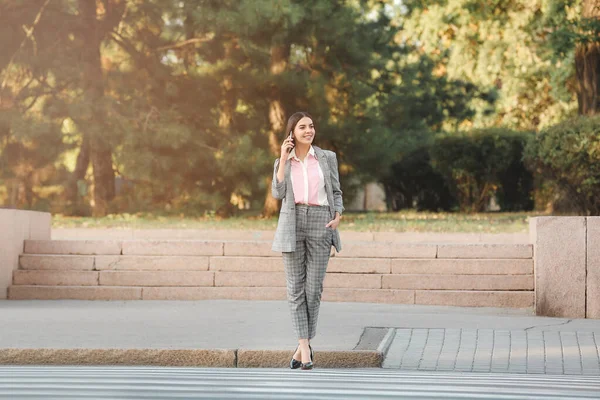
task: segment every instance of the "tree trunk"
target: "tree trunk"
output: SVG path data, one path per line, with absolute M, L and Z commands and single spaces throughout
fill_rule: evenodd
M 74 208 L 74 210 L 78 208 L 77 206 L 79 202 L 79 194 L 77 182 L 84 179 L 90 162 L 90 156 L 89 135 L 84 134 L 76 162 L 75 170 L 74 171 L 70 178 L 67 189 L 67 196 L 69 201 Z
M 269 109 L 269 119 L 270 123 L 269 140 L 269 147 L 272 155 L 276 158 L 280 156 L 280 147 L 283 140 L 286 121 L 286 113 L 281 101 L 280 88 L 274 84 L 271 90 L 271 95 Z M 271 64 L 270 71 L 273 78 L 284 73 L 287 68 L 289 56 L 290 48 L 288 44 L 273 45 L 271 49 Z M 278 208 L 278 201 L 271 196 L 272 173 L 266 179 L 267 188 L 263 212 L 263 216 L 270 217 L 276 215 Z
M 115 197 L 115 176 L 112 164 L 112 150 L 106 138 L 107 127 L 104 123 L 106 117 L 103 104 L 104 90 L 100 51 L 100 47 L 102 39 L 101 23 L 97 18 L 97 7 L 96 0 L 80 0 L 79 5 L 82 22 L 82 31 L 84 42 L 82 50 L 83 70 L 83 85 L 85 101 L 92 111 L 84 129 L 88 129 L 90 150 L 90 157 L 93 169 L 94 185 L 93 199 L 94 198 L 93 216 L 97 217 L 104 216 L 108 213 L 108 203 Z
M 234 88 L 234 79 L 230 71 L 226 71 L 221 80 L 221 101 L 219 105 L 219 116 L 218 125 L 222 134 L 228 141 L 232 139 L 233 134 L 232 129 L 233 114 L 235 109 L 236 99 Z M 217 215 L 221 217 L 229 217 L 233 215 L 235 211 L 235 207 L 231 202 L 231 197 L 235 189 L 236 183 L 229 178 L 219 189 L 224 198 L 224 202 L 217 210 Z M 237 38 L 233 38 L 224 42 L 224 60 L 228 61 L 233 58 L 233 53 Z
M 218 124 L 223 133 L 229 137 L 231 136 L 231 127 L 236 101 L 235 93 L 233 89 L 233 78 L 230 72 L 226 72 L 223 76 L 221 81 L 222 99 L 220 106 L 220 112 Z M 237 38 L 233 38 L 224 42 L 224 60 L 228 61 L 232 59 L 234 48 L 237 44 Z
M 599 95 L 600 89 L 600 44 L 597 40 L 589 43 L 582 43 L 577 46 L 575 54 L 575 62 L 578 85 L 577 91 L 579 115 L 595 115 L 600 109 Z M 582 7 L 582 15 L 583 19 L 600 18 L 600 1 L 596 0 L 584 0 Z
M 18 208 L 19 181 L 17 178 L 15 178 L 7 180 L 8 194 L 8 207 L 10 208 L 14 208 L 14 209 Z

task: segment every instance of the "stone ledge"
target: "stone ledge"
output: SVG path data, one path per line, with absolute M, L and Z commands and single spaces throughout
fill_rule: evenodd
M 380 368 L 383 361 L 383 354 L 377 351 L 363 350 L 355 350 L 353 351 L 315 351 L 315 364 L 320 368 Z M 273 350 L 269 351 L 253 350 L 238 350 L 237 355 L 237 367 L 242 368 L 289 368 L 290 359 L 293 353 L 292 351 L 283 351 Z
M 586 264 L 586 284 L 587 288 L 586 297 L 586 318 L 600 318 L 600 231 L 600 217 L 587 217 Z
M 12 348 L 0 348 L 0 365 L 141 365 L 193 367 L 232 368 L 287 368 L 292 353 L 288 350 L 276 350 L 178 349 L 98 349 L 92 348 L 74 349 L 36 348 L 32 349 Z M 351 351 L 315 351 L 315 360 L 320 368 L 381 368 L 383 357 L 381 352 L 369 350 L 355 350 Z
M 219 367 L 235 367 L 236 356 L 234 350 L 210 350 L 188 349 L 51 349 L 45 348 L 33 349 L 5 348 L 0 350 L 0 364 L 7 365 L 149 365 L 172 366 Z
M 586 302 L 586 257 L 587 249 L 586 244 L 587 226 L 585 217 L 538 217 L 530 219 L 530 229 L 535 247 L 535 260 L 536 314 L 551 317 L 576 318 L 585 318 Z
M 46 212 L 13 209 L 11 208 L 0 208 L 0 299 L 7 299 L 7 289 L 11 284 L 13 277 L 13 271 L 17 270 L 19 266 L 19 256 L 23 253 L 25 240 L 49 240 L 51 237 L 51 214 Z

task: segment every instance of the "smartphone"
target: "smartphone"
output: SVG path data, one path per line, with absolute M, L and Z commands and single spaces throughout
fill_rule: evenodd
M 289 137 L 291 140 L 293 145 L 292 149 L 295 145 L 294 142 L 293 133 L 294 132 L 290 131 Z M 291 149 L 290 148 L 288 152 L 290 152 L 293 150 Z

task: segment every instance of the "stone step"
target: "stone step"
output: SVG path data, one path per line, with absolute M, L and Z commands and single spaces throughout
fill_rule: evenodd
M 99 272 L 95 271 L 69 271 L 47 270 L 17 270 L 13 272 L 13 285 L 46 285 L 69 286 L 97 286 L 99 283 Z
M 24 254 L 85 255 L 148 255 L 191 256 L 246 256 L 281 257 L 280 253 L 271 251 L 271 241 L 213 241 L 191 240 L 126 240 L 122 241 L 104 240 L 26 240 L 24 248 Z M 388 242 L 349 242 L 344 243 L 343 252 L 335 253 L 335 257 L 350 258 L 396 258 L 483 259 L 490 258 L 513 259 L 531 259 L 533 255 L 532 245 L 528 244 L 423 244 Z
M 218 271 L 241 272 L 283 272 L 283 263 L 281 257 L 231 256 L 143 256 L 107 255 L 86 255 L 22 254 L 20 258 L 20 268 L 24 270 L 136 270 L 159 271 Z M 405 259 L 332 257 L 328 266 L 328 272 L 371 274 L 413 274 L 504 275 L 526 275 L 533 274 L 533 259 Z
M 532 291 L 534 288 L 534 279 L 533 275 L 437 275 L 415 274 L 404 274 L 400 275 L 382 275 L 382 288 L 387 289 L 412 289 L 435 290 L 493 290 L 497 291 L 502 290 L 527 290 Z
M 155 270 L 172 271 L 180 270 L 191 271 L 207 271 L 209 268 L 209 256 L 133 256 L 111 255 L 65 255 L 43 254 L 24 254 L 20 256 L 20 268 L 24 270 L 146 270 L 151 271 Z
M 275 230 L 257 230 L 201 229 L 185 228 L 187 229 L 171 228 L 149 229 L 115 228 L 91 228 L 52 228 L 52 238 L 56 240 L 101 240 L 107 238 L 122 240 L 136 240 L 140 239 L 161 240 L 170 240 L 174 239 L 183 240 L 217 240 L 221 241 L 236 240 L 246 241 L 259 240 L 273 240 Z M 344 222 L 342 222 L 343 227 L 340 232 L 342 242 L 357 241 L 368 241 L 428 243 L 529 243 L 529 233 L 446 233 L 424 232 L 357 232 L 347 230 Z
M 13 285 L 8 288 L 8 300 L 60 300 L 64 299 L 85 300 L 142 300 L 142 287 L 119 287 L 97 286 L 49 286 L 27 285 Z
M 468 307 L 494 307 L 517 308 L 530 308 L 534 306 L 535 295 L 533 291 L 454 291 L 432 290 L 417 290 L 415 293 L 415 304 L 426 305 L 438 305 Z
M 286 289 L 282 287 L 128 287 L 102 286 L 9 286 L 8 297 L 13 300 L 52 299 L 107 300 L 196 300 L 219 299 L 246 300 L 286 300 Z M 486 307 L 528 308 L 533 307 L 534 293 L 529 291 L 441 291 L 369 289 L 326 288 L 323 293 L 323 301 L 384 303 Z
M 13 275 L 13 285 L 102 286 L 129 286 L 133 287 L 162 286 L 255 287 L 286 287 L 285 274 L 281 272 L 175 271 L 71 271 L 49 270 L 16 270 Z M 399 275 L 331 273 L 327 272 L 324 283 L 325 288 L 389 289 L 456 290 L 533 290 L 534 281 L 532 275 L 443 275 L 405 274 Z
M 534 273 L 534 264 L 533 259 L 518 259 L 500 258 L 478 259 L 466 259 L 455 258 L 451 259 L 391 259 L 391 270 L 392 274 L 436 274 L 451 275 L 455 274 L 460 275 L 476 274 L 497 275 L 526 275 Z
M 350 242 L 344 244 L 342 252 L 336 253 L 336 257 L 366 257 L 389 258 L 422 258 L 429 259 L 433 258 L 444 259 L 448 258 L 451 259 L 457 258 L 466 259 L 486 259 L 490 258 L 511 259 L 531 259 L 533 256 L 533 247 L 529 244 L 409 244 L 389 242 Z

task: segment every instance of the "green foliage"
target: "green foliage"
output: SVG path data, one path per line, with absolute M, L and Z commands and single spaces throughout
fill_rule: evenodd
M 565 121 L 542 131 L 528 143 L 525 152 L 525 158 L 530 165 L 549 182 L 554 183 L 558 189 L 564 191 L 575 211 L 583 215 L 600 215 L 600 116 L 580 117 Z
M 384 178 L 383 183 L 385 188 L 388 205 L 388 209 L 396 211 L 409 208 L 415 208 L 420 211 L 451 211 L 458 205 L 456 199 L 451 193 L 443 176 L 432 167 L 430 156 L 430 143 L 419 147 L 409 153 L 398 162 L 392 165 L 390 175 Z
M 269 2 L 244 1 L 230 2 L 182 2 L 179 6 L 166 2 L 132 8 L 127 20 L 143 20 L 158 28 L 150 41 L 147 33 L 128 28 L 116 42 L 129 55 L 136 68 L 112 75 L 124 74 L 115 90 L 122 91 L 119 104 L 127 104 L 136 99 L 131 112 L 132 117 L 154 106 L 160 119 L 183 121 L 182 132 L 191 130 L 197 134 L 183 141 L 181 147 L 170 150 L 154 147 L 148 134 L 136 141 L 135 127 L 125 131 L 117 159 L 123 159 L 121 173 L 130 178 L 149 181 L 150 174 L 158 184 L 156 190 L 163 192 L 179 181 L 178 187 L 189 196 L 189 187 L 197 187 L 206 193 L 220 193 L 225 208 L 231 210 L 228 199 L 233 195 L 254 203 L 260 199 L 265 189 L 262 177 L 269 175 L 272 162 L 266 139 L 271 88 L 277 86 L 287 113 L 300 109 L 309 110 L 317 122 L 317 144 L 337 151 L 341 159 L 344 190 L 349 194 L 353 182 L 379 179 L 401 152 L 415 141 L 408 129 L 440 126 L 444 119 L 464 120 L 473 115 L 469 105 L 472 99 L 489 96 L 471 84 L 433 76 L 434 65 L 426 56 L 413 61 L 407 59 L 411 49 L 394 41 L 397 30 L 381 10 L 365 20 L 365 4 L 350 8 L 341 1 L 314 0 L 308 3 L 292 1 L 281 2 L 275 7 Z M 132 53 L 126 42 L 138 43 L 151 42 L 158 48 L 167 47 L 176 39 L 190 36 L 207 38 L 194 45 L 161 50 L 162 62 L 158 64 L 142 54 Z M 134 98 L 129 93 L 148 86 L 155 75 L 167 74 L 176 94 L 140 92 Z M 271 52 L 275 45 L 289 49 L 289 66 L 281 75 L 273 76 L 270 68 Z M 174 195 L 171 190 L 155 200 L 165 202 Z M 193 170 L 189 180 L 176 173 L 180 170 Z M 160 15 L 168 15 L 167 21 L 182 21 L 161 26 Z M 171 118 L 163 111 L 167 106 L 174 110 Z M 222 117 L 231 122 L 228 126 L 221 126 Z M 162 6 L 163 14 L 154 12 Z M 187 159 L 187 169 L 181 163 Z M 144 131 L 152 129 L 143 124 Z M 164 136 L 163 131 L 154 134 Z
M 544 7 L 538 2 L 449 0 L 445 2 L 313 0 L 218 0 L 185 1 L 165 0 L 104 0 L 98 10 L 101 23 L 91 36 L 99 40 L 100 69 L 92 80 L 82 54 L 89 52 L 90 27 L 82 17 L 81 2 L 62 0 L 49 2 L 30 37 L 26 37 L 45 0 L 18 1 L 0 3 L 0 80 L 5 82 L 0 105 L 0 179 L 11 180 L 10 205 L 32 207 L 47 194 L 51 206 L 78 214 L 89 213 L 92 192 L 93 178 L 91 169 L 83 164 L 83 176 L 73 180 L 77 156 L 84 154 L 85 138 L 100 137 L 109 145 L 119 187 L 111 211 L 192 209 L 200 213 L 218 210 L 222 214 L 234 214 L 236 204 L 260 208 L 273 162 L 269 147 L 271 99 L 277 97 L 288 115 L 297 110 L 308 110 L 316 119 L 318 145 L 338 152 L 345 194 L 364 181 L 381 180 L 387 184 L 394 208 L 407 207 L 415 199 L 421 209 L 450 209 L 454 203 L 438 173 L 430 168 L 423 145 L 431 132 L 454 131 L 501 124 L 527 128 L 546 124 L 569 112 L 569 99 L 558 102 L 550 91 L 550 63 L 536 54 Z M 272 59 L 277 50 L 283 54 L 282 73 L 274 73 Z M 79 200 L 72 202 L 62 188 L 73 186 Z M 507 193 L 505 203 L 516 204 L 521 196 Z M 21 199 L 12 188 L 30 194 Z
M 406 13 L 398 13 L 397 19 L 403 24 L 402 40 L 408 43 L 414 43 L 425 53 L 435 59 L 437 72 L 455 80 L 463 80 L 488 90 L 496 89 L 499 95 L 492 114 L 487 105 L 474 103 L 476 115 L 457 127 L 462 130 L 485 127 L 502 126 L 519 130 L 533 130 L 549 126 L 576 112 L 577 104 L 572 85 L 568 88 L 568 82 L 575 75 L 570 51 L 558 59 L 553 59 L 546 44 L 550 31 L 556 29 L 555 23 L 566 24 L 570 21 L 557 19 L 557 4 L 564 3 L 553 0 L 487 0 L 483 1 L 461 0 L 441 1 L 411 1 L 403 2 L 407 9 Z M 445 124 L 444 129 L 450 131 L 455 130 L 457 125 Z
M 600 21 L 596 18 L 584 18 L 581 11 L 582 7 L 582 0 L 548 0 L 548 9 L 546 18 L 543 21 L 544 26 L 548 28 L 551 32 L 549 36 L 547 45 L 556 60 L 563 58 L 573 51 L 576 46 L 580 44 L 584 45 L 599 42 L 598 34 L 600 33 Z
M 509 132 L 501 140 L 508 142 L 508 147 L 506 150 L 506 156 L 509 161 L 508 167 L 498 172 L 498 189 L 496 193 L 497 202 L 501 210 L 513 212 L 520 211 L 529 211 L 534 209 L 534 195 L 536 187 L 534 177 L 532 172 L 523 161 L 523 156 L 527 143 L 535 136 L 529 132 Z
M 501 128 L 478 130 L 459 135 L 440 135 L 435 138 L 430 151 L 432 165 L 446 180 L 451 192 L 457 199 L 461 211 L 483 211 L 496 191 L 505 208 L 514 210 L 522 208 L 529 208 L 533 205 L 530 199 L 532 187 L 532 179 L 521 162 L 524 147 L 530 134 L 526 133 L 516 132 Z

